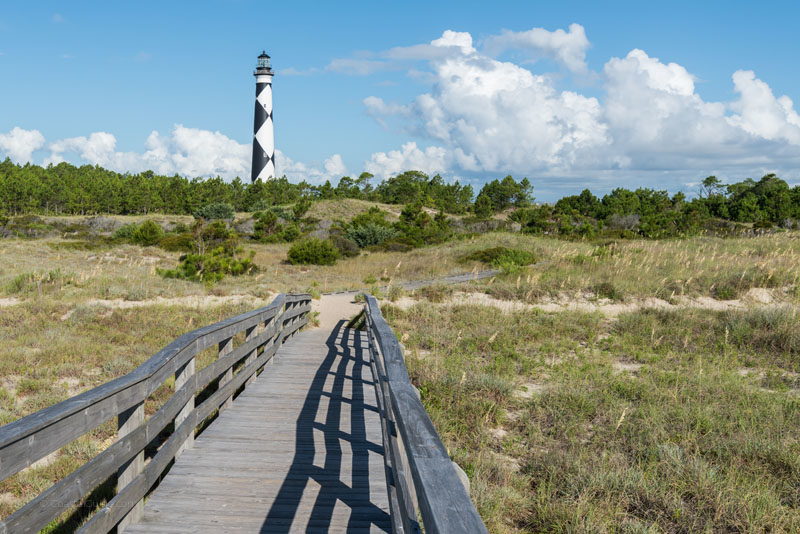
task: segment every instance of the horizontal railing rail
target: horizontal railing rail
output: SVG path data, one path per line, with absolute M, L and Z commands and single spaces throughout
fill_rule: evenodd
M 409 377 L 405 364 L 402 346 L 383 317 L 377 300 L 372 295 L 366 295 L 366 303 L 362 314 L 369 341 L 370 355 L 376 377 L 379 408 L 382 416 L 385 459 L 392 477 L 388 484 L 393 531 L 405 533 L 421 532 L 419 517 L 426 533 L 441 534 L 487 533 L 486 528 L 472 502 L 467 489 L 459 477 L 456 466 L 451 460 Z
M 176 457 L 192 444 L 197 428 L 210 417 L 229 406 L 236 392 L 246 386 L 271 359 L 280 345 L 308 322 L 312 296 L 307 294 L 281 295 L 267 306 L 184 334 L 128 374 L 52 406 L 0 427 L 0 480 L 5 480 L 116 416 L 118 424 L 117 440 L 103 451 L 0 522 L 0 534 L 37 532 L 70 508 L 82 502 L 97 488 L 116 475 L 116 494 L 88 518 L 77 532 L 107 532 L 116 528 L 120 529 L 141 516 L 144 498 Z M 175 379 L 173 395 L 153 414 L 145 419 L 144 402 L 171 377 Z M 195 371 L 195 356 L 216 344 L 218 359 L 199 371 Z M 244 333 L 244 340 L 234 347 L 234 336 Z M 156 450 L 145 462 L 145 449 Z

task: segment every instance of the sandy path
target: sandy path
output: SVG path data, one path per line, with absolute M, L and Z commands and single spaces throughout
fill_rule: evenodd
M 599 312 L 608 317 L 615 317 L 621 314 L 644 309 L 659 309 L 672 310 L 692 308 L 721 311 L 783 306 L 788 304 L 772 297 L 772 293 L 762 288 L 753 288 L 740 299 L 723 301 L 707 297 L 677 297 L 674 304 L 654 297 L 639 299 L 632 299 L 623 303 L 602 299 L 595 300 L 562 298 L 546 302 L 531 304 L 519 301 L 497 299 L 485 293 L 469 292 L 457 292 L 445 301 L 434 305 L 442 306 L 477 305 L 493 307 L 505 313 L 537 309 L 547 312 L 577 311 L 590 313 Z M 422 301 L 412 297 L 403 297 L 390 304 L 406 309 Z
M 354 303 L 356 292 L 351 293 L 344 293 L 324 295 L 318 300 L 312 301 L 312 311 L 319 312 L 319 327 L 330 330 L 335 326 L 337 322 L 343 319 L 348 320 L 360 312 L 364 303 Z

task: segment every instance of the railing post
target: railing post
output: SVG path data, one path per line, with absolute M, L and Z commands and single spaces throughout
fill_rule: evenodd
M 218 359 L 223 357 L 233 351 L 233 338 L 231 337 L 219 342 L 218 347 Z M 219 381 L 219 388 L 221 388 L 233 378 L 233 368 L 231 365 L 221 377 Z M 221 412 L 226 409 L 232 404 L 233 398 L 233 392 L 232 394 L 221 403 L 219 410 Z
M 177 391 L 193 377 L 195 373 L 195 358 L 193 355 L 175 374 L 175 390 Z M 195 395 L 193 393 L 187 402 L 177 415 L 174 422 L 174 427 L 177 429 L 184 420 L 191 414 L 195 407 Z M 176 459 L 185 450 L 193 446 L 194 438 L 194 431 L 191 431 L 184 442 L 178 449 L 175 455 Z
M 248 342 L 258 336 L 262 330 L 258 327 L 263 323 L 259 323 L 246 329 L 245 342 Z M 242 368 L 246 369 L 257 356 L 258 352 L 258 347 L 256 347 L 245 357 Z M 244 386 L 246 387 L 252 383 L 257 376 L 255 370 L 252 375 L 246 379 Z
M 295 314 L 295 310 L 298 306 L 298 302 L 294 301 L 292 304 L 291 311 L 292 309 L 293 316 L 291 320 L 290 326 L 294 327 L 294 326 L 298 320 L 298 316 L 296 315 Z M 293 330 L 291 337 L 293 337 L 296 331 Z
M 144 402 L 142 401 L 118 415 L 118 439 L 122 439 L 144 423 Z M 131 460 L 121 466 L 118 472 L 116 488 L 116 492 L 119 493 L 141 473 L 144 467 L 144 450 L 137 453 Z M 139 520 L 143 513 L 143 501 L 141 500 L 135 504 L 120 522 L 118 528 L 118 532 L 122 532 L 126 526 Z

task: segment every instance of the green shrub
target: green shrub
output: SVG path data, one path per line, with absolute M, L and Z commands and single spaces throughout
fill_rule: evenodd
M 262 212 L 257 212 L 253 214 L 253 219 L 255 220 L 253 237 L 258 240 L 262 240 L 268 236 L 272 235 L 276 230 L 278 226 L 278 216 L 272 211 L 266 211 Z
M 56 227 L 44 221 L 41 217 L 31 214 L 27 214 L 9 218 L 4 225 L 6 230 L 10 232 L 17 237 L 30 238 L 42 237 L 56 230 Z
M 288 261 L 293 264 L 333 265 L 339 257 L 339 252 L 330 240 L 323 240 L 316 238 L 307 238 L 295 243 L 288 251 Z
M 351 240 L 343 236 L 336 234 L 330 235 L 330 240 L 338 250 L 341 257 L 357 257 L 360 253 L 359 246 Z
M 307 213 L 311 206 L 311 200 L 308 198 L 302 198 L 292 207 L 292 213 L 295 220 L 299 220 L 303 218 L 306 213 Z
M 299 238 L 301 234 L 299 227 L 294 223 L 283 226 L 278 234 L 278 238 L 282 241 L 287 242 L 292 242 Z
M 624 293 L 612 283 L 607 281 L 594 285 L 592 289 L 596 296 L 601 298 L 605 298 L 616 301 L 624 301 Z
M 180 233 L 178 234 L 166 234 L 159 242 L 159 247 L 165 250 L 173 252 L 193 252 L 196 248 L 196 240 L 192 233 Z
M 232 220 L 235 215 L 234 207 L 229 204 L 220 202 L 214 202 L 216 203 L 211 203 L 204 206 L 195 211 L 194 216 L 199 219 L 208 220 Z
M 144 246 L 153 246 L 158 244 L 164 236 L 164 231 L 162 227 L 153 221 L 147 220 L 142 223 L 134 229 L 130 237 L 131 242 Z
M 209 252 L 202 254 L 189 254 L 182 257 L 176 269 L 158 269 L 159 274 L 167 278 L 174 278 L 211 283 L 219 281 L 226 275 L 236 276 L 246 274 L 252 274 L 258 270 L 253 261 L 254 251 L 244 258 L 238 258 L 223 247 L 217 247 Z M 241 252 L 240 248 L 235 252 Z
M 504 266 L 509 268 L 513 266 L 523 266 L 531 264 L 535 262 L 535 257 L 533 253 L 523 250 L 504 247 L 495 247 L 487 249 L 479 250 L 463 256 L 462 261 L 477 261 L 499 267 Z
M 346 237 L 362 248 L 375 245 L 379 245 L 398 236 L 399 232 L 392 228 L 375 222 L 367 222 L 360 225 L 350 227 L 346 233 Z
M 115 230 L 112 237 L 115 239 L 127 241 L 131 241 L 133 234 L 139 226 L 135 224 L 127 224 L 122 226 Z
M 200 226 L 195 230 L 198 242 L 198 249 L 202 252 L 206 250 L 211 250 L 221 246 L 231 255 L 235 253 L 237 249 L 239 241 L 238 236 L 234 230 L 230 228 L 226 222 L 221 220 L 217 220 L 208 224 Z

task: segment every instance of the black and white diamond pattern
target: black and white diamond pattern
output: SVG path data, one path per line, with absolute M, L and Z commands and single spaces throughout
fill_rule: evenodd
M 271 76 L 262 76 L 257 77 L 255 110 L 254 117 L 254 136 L 251 181 L 259 179 L 266 180 L 275 177 L 274 136 L 272 104 L 272 91 Z M 270 78 L 269 82 L 262 81 L 263 78 Z

